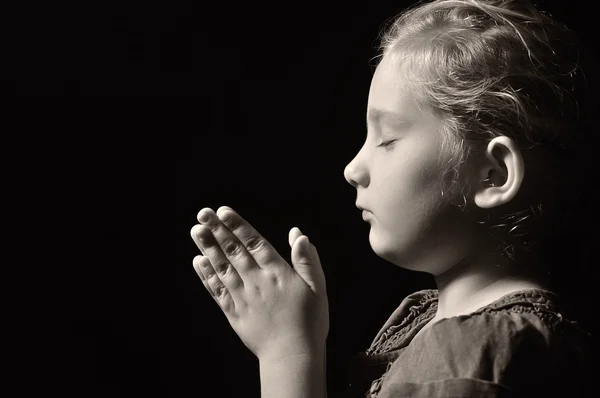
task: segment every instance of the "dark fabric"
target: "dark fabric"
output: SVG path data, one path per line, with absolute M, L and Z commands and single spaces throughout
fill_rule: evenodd
M 409 295 L 392 314 L 367 350 L 354 356 L 347 364 L 347 397 L 389 398 L 404 397 L 522 397 L 543 396 L 584 397 L 597 395 L 593 384 L 592 343 L 591 336 L 566 317 L 560 302 L 560 297 L 549 291 L 538 289 L 529 289 L 511 293 L 469 315 L 442 319 L 413 340 L 418 331 L 433 318 L 437 310 L 437 290 L 423 290 Z

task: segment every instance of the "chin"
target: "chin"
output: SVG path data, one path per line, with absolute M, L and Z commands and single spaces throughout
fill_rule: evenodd
M 384 237 L 377 234 L 371 229 L 369 237 L 370 246 L 377 256 L 401 268 L 412 271 L 423 272 L 433 274 L 439 273 L 439 268 L 444 265 L 439 262 L 444 263 L 443 258 L 451 258 L 456 257 L 444 250 L 437 250 L 433 248 L 426 249 L 424 243 L 417 240 L 409 242 L 389 237 Z M 415 250 L 420 247 L 421 249 Z M 443 253 L 442 257 L 439 256 Z
M 378 235 L 371 229 L 369 236 L 369 242 L 372 249 L 377 256 L 387 261 L 400 267 L 413 270 L 417 270 L 415 267 L 415 261 L 410 260 L 407 255 L 410 251 L 410 247 L 397 239 L 386 238 Z

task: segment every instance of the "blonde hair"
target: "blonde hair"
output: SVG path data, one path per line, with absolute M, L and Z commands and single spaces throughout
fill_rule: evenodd
M 555 222 L 560 199 L 574 194 L 572 183 L 581 169 L 576 167 L 580 137 L 587 127 L 583 121 L 578 96 L 585 78 L 580 67 L 580 45 L 575 33 L 527 0 L 437 0 L 427 2 L 421 1 L 391 20 L 381 36 L 380 57 L 390 57 L 395 64 L 406 66 L 409 74 L 407 90 L 418 100 L 427 103 L 445 119 L 444 137 L 446 170 L 440 183 L 456 198 L 463 197 L 462 210 L 467 208 L 467 196 L 470 191 L 469 162 L 472 156 L 482 150 L 492 138 L 502 135 L 511 137 L 521 149 L 526 163 L 525 179 L 517 201 L 487 214 L 487 219 L 478 221 L 489 227 L 489 231 L 500 239 L 503 253 L 513 259 L 520 249 L 531 250 L 531 246 L 541 240 L 548 228 L 547 222 Z

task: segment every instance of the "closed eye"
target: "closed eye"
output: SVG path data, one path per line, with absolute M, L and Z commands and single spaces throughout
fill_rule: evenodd
M 392 147 L 395 143 L 398 140 L 389 140 L 391 141 L 387 141 L 380 143 L 382 144 L 377 145 L 377 147 L 383 147 L 387 149 Z

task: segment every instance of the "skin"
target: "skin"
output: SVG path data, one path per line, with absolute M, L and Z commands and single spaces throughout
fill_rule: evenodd
M 198 215 L 199 223 L 192 228 L 191 234 L 202 254 L 194 258 L 193 265 L 202 282 L 225 315 L 231 326 L 249 350 L 259 359 L 261 394 L 262 398 L 292 398 L 327 397 L 325 345 L 329 329 L 329 317 L 325 278 L 316 248 L 298 228 L 292 228 L 289 233 L 292 267 L 287 262 L 272 246 L 269 242 L 233 209 L 223 206 L 215 212 L 209 208 L 202 209 Z
M 492 250 L 493 242 L 487 241 L 485 233 L 442 195 L 438 177 L 442 171 L 439 155 L 444 153 L 440 131 L 444 121 L 426 104 L 415 102 L 403 87 L 401 66 L 384 57 L 373 77 L 368 100 L 368 134 L 364 145 L 344 170 L 345 179 L 357 189 L 357 205 L 369 210 L 365 219 L 370 223 L 369 241 L 374 252 L 385 260 L 404 268 L 434 275 L 439 292 L 438 313 L 425 328 L 444 318 L 470 313 L 513 291 L 531 288 L 547 288 L 541 279 L 526 274 L 521 264 L 507 263 Z M 244 343 L 260 360 L 261 397 L 325 397 L 325 342 L 330 326 L 324 273 L 315 247 L 296 227 L 289 232 L 292 266 L 245 220 L 231 208 L 224 206 L 215 211 L 207 207 L 198 213 L 199 224 L 192 227 L 191 234 L 202 254 L 194 258 L 194 267 L 205 287 L 222 310 L 230 324 Z M 470 201 L 478 210 L 485 211 L 513 200 L 521 186 L 525 170 L 520 150 L 510 138 L 501 136 L 490 141 L 486 149 L 475 160 Z M 385 148 L 379 144 L 393 142 Z
M 520 264 L 509 263 L 493 250 L 494 241 L 486 240 L 488 235 L 476 224 L 442 195 L 438 177 L 443 172 L 438 155 L 444 151 L 440 129 L 444 121 L 431 107 L 414 99 L 404 87 L 405 69 L 390 57 L 384 57 L 374 73 L 369 93 L 367 119 L 368 133 L 363 146 L 344 171 L 345 179 L 357 189 L 356 205 L 369 211 L 364 218 L 370 225 L 369 242 L 377 256 L 406 269 L 434 274 L 439 293 L 438 311 L 432 323 L 441 319 L 470 313 L 513 291 L 530 288 L 548 288 L 540 278 L 527 275 Z M 525 170 L 521 152 L 512 140 L 504 135 L 490 141 L 485 151 L 474 158 L 473 175 L 477 180 L 473 185 L 470 201 L 477 211 L 485 211 L 513 200 L 521 186 Z M 380 146 L 392 142 L 391 146 Z
M 325 278 L 316 249 L 297 227 L 289 232 L 293 269 L 266 239 L 233 209 L 223 206 L 215 212 L 209 208 L 201 210 L 198 215 L 199 224 L 192 227 L 191 236 L 203 254 L 194 258 L 193 265 L 205 286 L 224 313 L 230 324 L 247 347 L 260 359 L 276 361 L 287 356 L 311 354 L 313 348 L 320 349 L 324 347 L 329 328 L 329 320 Z

